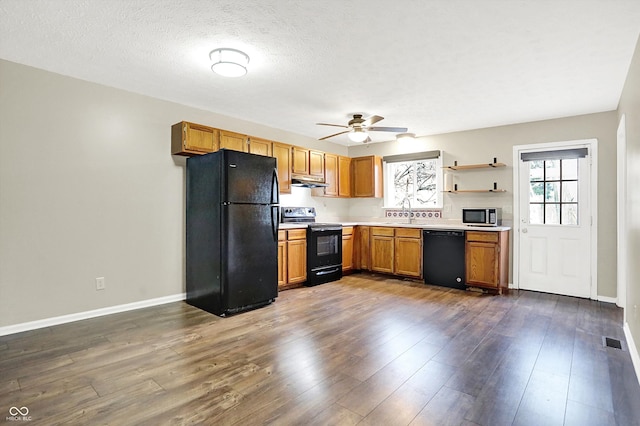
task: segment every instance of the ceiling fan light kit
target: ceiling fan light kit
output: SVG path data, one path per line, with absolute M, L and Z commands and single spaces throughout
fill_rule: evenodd
M 212 71 L 215 73 L 225 77 L 239 77 L 244 76 L 247 72 L 247 66 L 249 62 L 249 56 L 240 50 L 228 48 L 219 48 L 211 51 L 209 56 L 213 63 L 211 67 Z
M 365 119 L 362 118 L 362 114 L 353 114 L 353 118 L 346 125 L 325 123 L 315 123 L 319 125 L 337 127 L 347 129 L 340 132 L 320 138 L 319 140 L 323 140 L 334 137 L 339 135 L 346 134 L 351 141 L 359 143 L 369 141 L 369 132 L 373 131 L 392 132 L 405 132 L 409 129 L 402 127 L 386 127 L 374 126 L 372 125 L 384 119 L 384 117 L 373 115 Z
M 355 129 L 349 133 L 348 134 L 348 138 L 352 141 L 358 143 L 364 142 L 369 137 L 368 133 L 361 129 Z

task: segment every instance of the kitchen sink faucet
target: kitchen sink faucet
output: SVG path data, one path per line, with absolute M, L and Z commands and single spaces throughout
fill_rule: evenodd
M 413 223 L 413 216 L 411 204 L 409 196 L 405 196 L 402 202 L 402 217 L 407 212 L 406 205 L 407 203 L 408 205 L 408 222 L 409 224 Z

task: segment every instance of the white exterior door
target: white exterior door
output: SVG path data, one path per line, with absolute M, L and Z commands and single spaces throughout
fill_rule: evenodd
M 591 157 L 594 148 L 589 144 L 583 144 L 558 148 L 519 150 L 517 158 L 518 175 L 517 226 L 518 263 L 517 268 L 519 288 L 558 294 L 588 298 L 595 296 L 592 281 L 592 230 Z

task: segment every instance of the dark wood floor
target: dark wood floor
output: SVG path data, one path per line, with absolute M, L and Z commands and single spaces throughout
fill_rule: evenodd
M 192 424 L 363 425 L 637 425 L 640 421 L 640 390 L 621 329 L 622 311 L 613 305 L 573 298 L 523 291 L 506 296 L 490 296 L 416 284 L 370 275 L 353 275 L 338 282 L 282 292 L 274 304 L 258 310 L 222 319 L 180 302 L 28 332 L 0 337 L 0 420 L 5 420 L 11 407 L 28 407 L 31 424 L 134 425 Z M 623 341 L 623 350 L 603 346 L 603 335 Z

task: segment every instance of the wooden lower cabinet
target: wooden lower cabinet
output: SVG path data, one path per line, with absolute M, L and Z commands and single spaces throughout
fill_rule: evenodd
M 509 231 L 493 231 L 489 232 L 479 231 L 466 231 L 466 238 L 465 256 L 466 266 L 466 284 L 470 286 L 479 287 L 494 291 L 500 294 L 508 292 L 508 273 Z
M 370 270 L 370 226 L 356 226 L 354 232 L 355 236 L 354 243 L 354 268 L 360 270 Z
M 371 263 L 370 270 L 377 272 L 392 274 L 394 273 L 394 258 L 395 254 L 394 233 L 394 228 L 384 227 L 371 227 L 370 246 L 370 253 Z
M 422 252 L 421 229 L 407 228 L 395 228 L 395 255 L 394 274 L 415 278 L 422 278 Z
M 414 278 L 422 278 L 422 251 L 421 230 L 416 228 L 371 227 L 370 236 L 370 265 L 369 270 L 388 274 L 399 275 Z
M 278 230 L 278 247 L 277 251 L 278 255 L 278 287 L 279 289 L 287 284 L 287 253 L 286 230 Z
M 306 229 L 293 229 L 291 230 L 279 230 L 278 237 L 279 237 L 278 246 L 278 287 L 280 290 L 299 286 L 307 280 L 306 271 L 307 267 L 306 262 Z
M 342 239 L 342 269 L 343 273 L 352 271 L 354 268 L 354 227 L 348 226 L 343 228 Z

